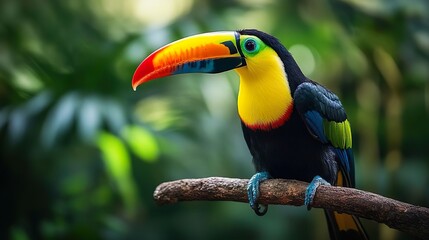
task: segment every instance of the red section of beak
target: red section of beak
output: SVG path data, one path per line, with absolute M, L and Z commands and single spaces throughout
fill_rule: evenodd
M 161 68 L 155 69 L 153 62 L 154 57 L 161 51 L 164 49 L 162 48 L 153 53 L 146 58 L 138 67 L 134 73 L 132 80 L 132 86 L 135 91 L 137 87 L 137 86 L 153 79 L 168 76 L 173 71 L 168 66 Z

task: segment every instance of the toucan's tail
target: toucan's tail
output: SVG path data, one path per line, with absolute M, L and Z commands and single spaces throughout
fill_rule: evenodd
M 369 239 L 358 217 L 352 215 L 346 214 L 341 213 L 334 211 L 325 210 L 325 215 L 327 220 L 330 238 L 334 240 L 367 240 Z M 343 171 L 338 171 L 336 183 L 336 186 L 354 187 L 354 182 L 350 182 L 350 178 L 344 176 Z
M 356 240 L 369 239 L 361 223 L 358 218 L 352 215 L 344 214 L 332 211 L 325 210 L 325 215 L 327 220 L 329 232 L 331 239 L 340 240 Z

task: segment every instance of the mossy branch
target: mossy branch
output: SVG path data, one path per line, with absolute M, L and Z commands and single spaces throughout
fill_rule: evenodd
M 322 185 L 317 190 L 312 207 L 317 208 L 322 208 L 350 214 L 383 223 L 390 227 L 404 232 L 421 239 L 427 239 L 429 235 L 429 209 L 424 207 L 416 206 L 368 192 L 357 189 L 341 187 L 327 186 Z M 247 179 L 239 179 L 215 177 L 195 179 L 186 179 L 163 183 L 158 186 L 154 193 L 154 199 L 159 205 L 176 203 L 180 201 L 225 201 L 248 202 L 246 189 L 248 181 Z M 270 179 L 262 183 L 260 187 L 261 194 L 258 202 L 262 204 L 277 205 L 288 205 L 299 206 L 303 205 L 305 192 L 308 183 L 293 180 L 277 179 Z

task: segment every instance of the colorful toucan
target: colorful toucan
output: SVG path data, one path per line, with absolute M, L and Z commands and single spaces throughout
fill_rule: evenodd
M 354 161 L 352 151 L 352 138 L 350 126 L 344 108 L 336 95 L 322 86 L 304 76 L 291 54 L 287 50 L 275 37 L 254 29 L 217 32 L 196 35 L 182 39 L 162 47 L 147 57 L 139 66 L 133 75 L 132 84 L 134 90 L 141 84 L 154 79 L 176 74 L 189 73 L 218 73 L 233 69 L 240 75 L 240 83 L 238 97 L 238 113 L 241 120 L 243 133 L 257 172 L 249 181 L 248 192 L 250 206 L 259 215 L 265 214 L 267 206 L 262 209 L 257 202 L 260 182 L 270 178 L 278 178 L 293 179 L 311 182 L 306 193 L 305 204 L 309 207 L 319 184 L 330 184 L 338 186 L 355 187 Z M 357 217 L 332 211 L 325 210 L 331 239 L 367 239 L 367 235 Z

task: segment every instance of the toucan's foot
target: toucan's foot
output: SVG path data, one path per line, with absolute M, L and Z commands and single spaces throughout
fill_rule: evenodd
M 259 187 L 261 182 L 270 178 L 269 173 L 265 171 L 263 172 L 258 172 L 252 176 L 247 185 L 248 198 L 250 206 L 255 212 L 258 216 L 262 216 L 266 213 L 268 209 L 268 205 L 263 205 L 262 210 L 261 209 L 261 208 L 257 202 L 260 193 L 259 191 Z
M 316 175 L 308 186 L 306 190 L 305 196 L 304 203 L 307 207 L 308 210 L 312 209 L 310 205 L 313 203 L 313 199 L 315 195 L 317 188 L 321 185 L 332 185 L 325 180 L 319 176 L 317 174 L 317 177 Z

